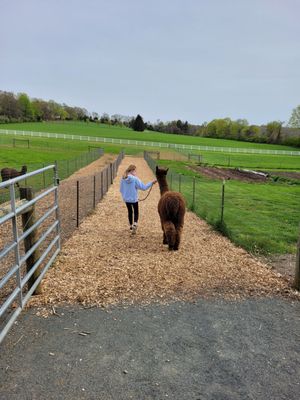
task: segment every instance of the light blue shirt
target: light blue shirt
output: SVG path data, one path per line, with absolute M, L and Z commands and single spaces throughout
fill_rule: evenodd
M 144 191 L 148 189 L 152 186 L 152 182 L 145 184 L 138 178 L 130 174 L 129 174 L 127 178 L 125 179 L 122 178 L 120 184 L 120 191 L 122 195 L 124 202 L 129 202 L 133 203 L 138 202 L 138 190 L 144 190 Z

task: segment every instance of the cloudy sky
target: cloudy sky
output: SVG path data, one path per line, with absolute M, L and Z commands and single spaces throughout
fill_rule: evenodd
M 300 104 L 300 0 L 25 0 L 0 0 L 1 21 L 0 28 L 0 90 L 26 93 L 31 96 L 87 108 L 91 112 L 130 115 L 140 114 L 148 121 L 182 119 L 194 123 L 200 123 L 216 118 L 229 117 L 233 119 L 246 118 L 251 123 L 261 124 L 274 120 L 288 121 L 293 108 Z

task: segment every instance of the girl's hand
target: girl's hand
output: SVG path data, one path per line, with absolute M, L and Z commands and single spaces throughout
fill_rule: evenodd
M 157 184 L 157 180 L 153 180 L 152 183 L 153 186 L 156 182 Z

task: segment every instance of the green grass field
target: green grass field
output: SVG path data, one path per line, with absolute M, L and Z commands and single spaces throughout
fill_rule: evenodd
M 290 181 L 264 184 L 245 183 L 231 180 L 226 182 L 224 219 L 228 230 L 228 235 L 234 242 L 250 251 L 262 253 L 294 253 L 300 218 L 300 185 L 293 185 Z M 30 165 L 29 171 L 57 161 L 61 178 L 68 176 L 68 173 L 86 164 L 87 160 L 86 155 L 90 146 L 102 147 L 106 153 L 118 153 L 123 149 L 127 154 L 142 155 L 143 150 L 162 150 L 158 148 L 121 145 L 42 138 L 30 138 L 30 148 L 26 149 L 26 143 L 18 142 L 16 148 L 12 147 L 13 136 L 5 135 L 0 135 L 0 168 L 7 166 L 19 168 L 24 164 Z M 267 145 L 202 138 L 195 138 L 184 136 L 148 132 L 142 133 L 136 133 L 129 129 L 89 123 L 40 123 L 38 124 L 17 124 L 7 126 L 10 128 L 83 135 L 123 138 L 127 139 L 146 140 L 165 142 L 245 147 L 288 149 L 284 146 Z M 300 169 L 300 157 L 290 156 L 280 156 L 203 152 L 203 161 L 211 165 L 221 165 L 232 167 L 296 170 Z M 196 193 L 195 212 L 215 226 L 220 217 L 221 191 L 221 181 L 211 180 L 197 175 L 196 182 Z M 179 180 L 177 173 L 183 174 L 181 188 L 189 204 L 192 205 L 192 180 L 195 173 L 186 168 L 187 163 L 163 159 L 160 163 L 171 167 L 173 172 L 172 185 L 174 190 L 178 190 Z M 176 159 L 176 152 L 170 151 L 170 157 Z
M 241 181 L 230 180 L 225 183 L 225 199 L 224 220 L 231 240 L 251 252 L 265 254 L 274 254 L 295 253 L 299 231 L 300 213 L 300 186 L 287 183 L 268 183 L 264 184 L 240 182 Z M 197 175 L 196 179 L 195 202 L 194 211 L 201 217 L 205 219 L 211 224 L 215 226 L 220 219 L 221 211 L 221 196 L 222 184 L 220 180 L 213 180 Z M 187 163 L 162 160 L 158 163 L 172 168 L 167 177 L 170 186 L 172 180 L 172 190 L 179 191 L 179 174 L 182 174 L 181 181 L 181 190 L 187 200 L 189 206 L 192 206 L 193 171 L 187 169 Z
M 69 160 L 78 157 L 81 153 L 93 150 L 96 148 L 102 148 L 107 153 L 117 154 L 123 150 L 127 154 L 138 155 L 136 154 L 142 155 L 144 150 L 159 150 L 159 148 L 148 147 L 146 146 L 141 148 L 137 146 L 108 144 L 103 143 L 75 141 L 57 139 L 39 138 L 32 137 L 28 138 L 31 147 L 27 148 L 27 143 L 19 142 L 16 143 L 16 147 L 13 147 L 13 140 L 16 136 L 4 135 L 0 135 L 0 169 L 6 166 L 17 168 L 25 164 L 35 164 L 52 163 L 56 160 Z
M 252 143 L 230 140 L 218 139 L 195 137 L 183 135 L 168 134 L 150 131 L 140 132 L 135 132 L 131 129 L 123 127 L 113 126 L 103 124 L 79 122 L 43 122 L 39 123 L 34 123 L 1 124 L 0 127 L 2 129 L 35 131 L 40 132 L 60 133 L 77 135 L 125 139 L 136 140 L 170 143 L 223 147 L 247 148 L 266 149 L 289 150 L 300 151 L 297 148 L 279 145 Z
M 2 128 L 22 130 L 50 132 L 96 137 L 97 136 L 112 138 L 139 140 L 187 144 L 193 144 L 220 147 L 220 146 L 246 148 L 290 150 L 300 150 L 295 148 L 283 146 L 251 143 L 235 141 L 174 135 L 151 132 L 135 132 L 130 129 L 126 128 L 93 123 L 75 122 L 56 122 L 48 123 L 43 123 L 4 124 L 0 126 Z M 300 170 L 300 156 L 278 155 L 250 154 L 240 154 L 202 151 L 203 162 L 212 165 L 216 165 L 245 168 L 268 169 L 275 169 Z M 59 148 L 63 147 L 68 149 L 68 152 L 87 149 L 89 144 L 83 142 L 77 141 L 49 139 L 29 138 L 30 142 L 35 143 L 40 142 L 42 147 L 51 146 Z M 122 148 L 129 154 L 137 154 L 144 150 L 150 149 L 159 151 L 161 148 L 149 147 L 145 146 L 141 147 L 132 145 L 116 145 L 100 143 L 94 143 L 98 146 L 102 146 L 108 152 L 118 153 Z M 8 136 L 5 140 L 5 135 L 0 135 L 0 142 L 8 140 L 12 143 L 13 137 Z
M 283 170 L 300 171 L 300 156 L 277 155 L 259 154 L 234 154 L 230 153 L 210 152 L 201 152 L 202 158 L 202 163 L 210 165 L 220 166 L 232 168 L 246 168 L 272 170 Z M 195 158 L 191 159 L 195 162 Z

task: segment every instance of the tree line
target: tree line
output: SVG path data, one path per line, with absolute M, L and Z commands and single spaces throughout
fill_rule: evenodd
M 65 104 L 60 104 L 52 100 L 47 101 L 40 99 L 30 99 L 26 93 L 20 93 L 16 95 L 10 92 L 0 91 L 0 123 L 19 122 L 49 121 L 52 120 L 86 120 L 88 118 L 88 112 L 86 109 L 78 107 L 71 107 Z
M 284 127 L 282 122 L 278 121 L 272 121 L 262 126 L 254 125 L 250 125 L 246 119 L 231 120 L 230 118 L 216 119 L 199 125 L 191 124 L 187 121 L 177 120 L 165 122 L 159 120 L 155 123 L 145 122 L 139 113 L 136 117 L 117 114 L 110 115 L 104 112 L 101 116 L 96 112 L 89 113 L 85 108 L 77 107 L 72 107 L 65 104 L 60 104 L 52 100 L 47 101 L 35 98 L 31 99 L 26 93 L 20 93 L 16 95 L 10 92 L 0 91 L 0 123 L 19 122 L 50 121 L 69 121 L 74 120 L 114 125 L 125 126 L 139 132 L 146 130 L 166 133 L 223 139 L 228 139 L 264 143 L 278 143 L 300 147 L 300 105 L 293 110 L 292 114 L 287 127 Z

